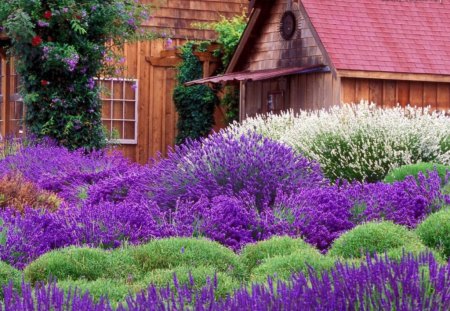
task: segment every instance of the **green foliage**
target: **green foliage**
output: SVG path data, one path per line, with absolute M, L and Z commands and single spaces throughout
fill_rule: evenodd
M 124 42 L 138 37 L 135 31 L 148 16 L 148 6 L 132 0 L 113 0 L 109 1 L 91 0 L 79 1 L 69 0 L 28 1 L 22 0 L 9 0 L 0 4 L 0 24 L 13 42 L 8 52 L 15 57 L 17 71 L 21 78 L 21 91 L 26 107 L 26 118 L 27 130 L 39 137 L 49 136 L 71 149 L 83 147 L 89 150 L 101 148 L 106 144 L 101 121 L 101 104 L 99 98 L 99 90 L 95 84 L 94 77 L 114 72 L 114 64 L 108 61 Z
M 3 297 L 3 287 L 9 285 L 10 281 L 12 283 L 16 289 L 19 289 L 22 281 L 22 273 L 9 265 L 1 261 L 0 262 L 0 301 Z
M 228 19 L 224 17 L 219 21 L 210 25 L 210 26 L 217 34 L 217 42 L 222 47 L 214 53 L 221 58 L 224 70 L 227 68 L 238 45 L 241 37 L 247 25 L 247 17 L 245 13 Z M 225 109 L 227 123 L 230 123 L 238 120 L 239 106 L 239 87 L 231 86 L 226 86 L 223 90 L 223 96 L 221 100 L 221 104 Z
M 137 266 L 145 273 L 158 269 L 170 269 L 181 266 L 196 267 L 202 266 L 215 268 L 219 272 L 227 273 L 240 280 L 243 278 L 244 272 L 238 256 L 229 249 L 217 243 L 206 239 L 186 238 L 171 238 L 167 239 L 156 240 L 144 245 L 129 249 L 129 252 L 136 262 Z
M 174 90 L 173 99 L 179 116 L 177 125 L 178 131 L 176 140 L 177 144 L 181 144 L 187 139 L 197 139 L 209 134 L 214 124 L 214 110 L 219 101 L 217 96 L 214 91 L 205 85 L 185 86 L 184 83 L 203 77 L 202 68 L 202 64 L 194 54 L 194 43 L 190 42 L 185 45 L 182 49 L 182 57 L 183 61 L 179 68 L 179 72 L 177 77 L 178 83 Z
M 83 293 L 89 292 L 90 296 L 97 302 L 103 297 L 107 297 L 110 301 L 112 303 L 112 307 L 117 307 L 119 302 L 124 302 L 127 296 L 131 293 L 135 293 L 138 291 L 133 291 L 133 287 L 120 280 L 108 279 L 98 279 L 91 281 L 82 279 L 76 280 L 67 279 L 67 280 L 58 281 L 57 286 L 65 291 L 74 290 L 75 288 Z M 146 288 L 139 288 L 140 291 Z
M 113 276 L 118 279 L 138 274 L 131 258 L 126 256 L 129 253 L 119 250 L 110 252 L 95 248 L 90 248 L 84 247 L 82 248 L 70 247 L 64 249 L 52 251 L 43 255 L 26 267 L 24 271 L 25 279 L 33 284 L 39 281 L 46 281 L 51 278 L 55 278 L 59 281 L 69 279 L 76 280 L 80 279 L 91 280 L 95 280 Z
M 196 23 L 195 26 L 201 29 L 207 29 L 215 31 L 217 38 L 216 42 L 221 46 L 218 49 L 214 51 L 214 56 L 220 57 L 222 63 L 217 73 L 223 73 L 228 66 L 237 47 L 240 41 L 240 39 L 247 25 L 247 15 L 244 13 L 228 19 L 229 18 L 222 17 L 218 22 L 208 23 Z M 229 123 L 238 120 L 239 106 L 239 87 L 231 86 L 227 86 L 222 89 L 223 95 L 220 101 L 221 106 L 225 108 L 226 121 Z
M 231 293 L 240 286 L 240 282 L 234 279 L 227 274 L 219 271 L 216 268 L 199 266 L 200 267 L 191 267 L 182 266 L 171 269 L 159 269 L 151 271 L 147 276 L 145 276 L 141 282 L 143 288 L 147 288 L 151 283 L 159 287 L 165 287 L 169 286 L 171 289 L 175 289 L 174 280 L 174 275 L 176 275 L 176 280 L 178 284 L 182 286 L 186 285 L 191 288 L 199 290 L 209 282 L 213 284 L 215 276 L 217 279 L 217 292 L 216 290 L 217 297 L 225 297 L 226 295 Z
M 414 256 L 414 257 L 418 258 L 420 254 L 431 253 L 438 263 L 442 264 L 446 264 L 448 262 L 444 258 L 441 253 L 433 249 L 428 248 L 421 243 L 414 243 L 408 245 L 404 247 L 399 247 L 388 250 L 386 254 L 389 259 L 394 260 L 400 262 L 406 253 Z
M 228 123 L 232 123 L 234 121 L 238 121 L 239 117 L 239 108 L 240 92 L 239 87 L 235 86 L 225 86 L 223 90 L 223 95 L 221 101 L 221 106 L 225 108 L 225 112 L 226 120 Z
M 220 44 L 220 48 L 214 52 L 216 57 L 221 57 L 223 67 L 226 68 L 229 64 L 236 48 L 237 48 L 243 33 L 246 28 L 248 19 L 245 10 L 241 15 L 237 15 L 233 17 L 227 18 L 223 16 L 219 21 L 210 23 L 194 23 L 194 27 L 201 29 L 206 29 L 215 31 L 217 35 L 216 43 Z
M 277 256 L 264 260 L 262 264 L 255 268 L 252 272 L 250 280 L 253 282 L 265 282 L 269 276 L 275 279 L 288 280 L 293 275 L 291 274 L 302 272 L 307 274 L 310 266 L 312 268 L 317 272 L 331 269 L 335 263 L 335 259 L 331 257 L 321 255 L 317 250 L 306 248 L 285 256 Z
M 226 68 L 231 60 L 235 50 L 239 43 L 241 37 L 246 27 L 247 23 L 247 18 L 245 13 L 241 14 L 228 19 L 224 17 L 219 21 L 211 24 L 211 28 L 216 32 L 218 36 L 217 41 L 221 46 L 221 53 L 222 65 Z
M 443 254 L 447 261 L 450 257 L 450 209 L 446 208 L 436 213 L 431 215 L 426 219 L 417 227 L 416 232 L 423 242 L 426 245 L 436 250 L 442 254 Z
M 407 253 L 410 249 L 413 251 L 419 249 L 426 249 L 420 242 L 417 236 L 406 228 L 391 222 L 372 222 L 359 225 L 339 237 L 333 244 L 328 255 L 346 258 L 358 258 L 365 257 L 367 253 L 371 254 L 378 253 L 384 253 L 395 249 L 394 255 L 401 253 L 403 248 Z
M 243 264 L 246 268 L 248 273 L 250 273 L 256 267 L 260 265 L 263 261 L 276 256 L 282 256 L 289 255 L 295 252 L 303 250 L 314 249 L 301 239 L 295 239 L 288 237 L 281 237 L 275 236 L 268 240 L 262 241 L 254 244 L 250 244 L 246 245 L 241 254 L 241 260 Z
M 450 172 L 450 167 L 448 166 L 436 163 L 416 163 L 418 164 L 405 165 L 395 169 L 389 172 L 387 176 L 384 178 L 384 182 L 388 183 L 392 183 L 396 181 L 400 181 L 404 180 L 408 176 L 413 176 L 417 179 L 420 172 L 426 175 L 431 171 L 437 171 L 442 180 L 445 181 L 445 179 L 447 172 Z

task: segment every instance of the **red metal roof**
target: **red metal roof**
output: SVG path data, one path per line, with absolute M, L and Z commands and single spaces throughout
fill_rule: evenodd
M 210 77 L 196 80 L 185 83 L 186 86 L 209 83 L 219 83 L 233 81 L 257 81 L 269 79 L 277 77 L 295 74 L 299 74 L 313 72 L 318 72 L 329 71 L 329 68 L 323 65 L 318 66 L 308 67 L 299 67 L 278 69 L 274 69 L 255 71 L 251 71 L 235 72 L 227 74 Z
M 301 0 L 309 17 L 332 61 L 336 69 L 393 72 L 450 75 L 450 0 Z

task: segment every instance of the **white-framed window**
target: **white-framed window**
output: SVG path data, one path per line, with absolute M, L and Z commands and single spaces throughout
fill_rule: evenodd
M 112 142 L 122 144 L 137 144 L 138 134 L 138 79 L 110 78 L 100 78 L 97 82 L 101 89 L 102 113 L 102 123 L 111 134 Z

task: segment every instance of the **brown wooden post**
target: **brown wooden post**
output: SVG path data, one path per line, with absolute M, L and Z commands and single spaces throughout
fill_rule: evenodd
M 3 99 L 2 103 L 1 112 L 3 121 L 1 129 L 1 133 L 4 139 L 9 133 L 10 126 L 9 121 L 9 107 L 10 93 L 11 95 L 10 89 L 11 85 L 10 76 L 10 63 L 6 56 L 3 52 L 1 56 L 2 60 L 2 75 L 3 77 L 2 90 Z
M 240 93 L 239 112 L 239 122 L 241 122 L 245 119 L 246 115 L 246 90 L 246 82 L 245 80 L 240 82 Z

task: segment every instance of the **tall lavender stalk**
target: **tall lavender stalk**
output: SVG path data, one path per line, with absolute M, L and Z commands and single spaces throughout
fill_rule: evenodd
M 368 259 L 359 267 L 339 263 L 328 273 L 317 274 L 311 269 L 307 275 L 303 274 L 294 275 L 289 282 L 278 281 L 275 285 L 269 278 L 267 284 L 253 284 L 250 291 L 245 286 L 224 299 L 216 300 L 215 295 L 217 280 L 213 277 L 209 283 L 199 291 L 194 291 L 191 287 L 178 285 L 178 280 L 174 277 L 175 289 L 150 287 L 134 297 L 130 296 L 116 309 L 121 311 L 162 310 L 247 310 L 251 311 L 280 310 L 427 310 L 445 311 L 450 309 L 450 265 L 439 266 L 431 254 L 424 254 L 417 258 L 405 254 L 400 262 L 392 261 L 383 256 Z M 7 310 L 82 310 L 105 311 L 112 310 L 111 305 L 105 297 L 96 302 L 87 294 L 81 294 L 77 289 L 65 293 L 54 284 L 38 286 L 33 290 L 29 285 L 23 283 L 20 295 L 11 285 L 5 289 L 5 298 L 0 303 L 0 311 Z

